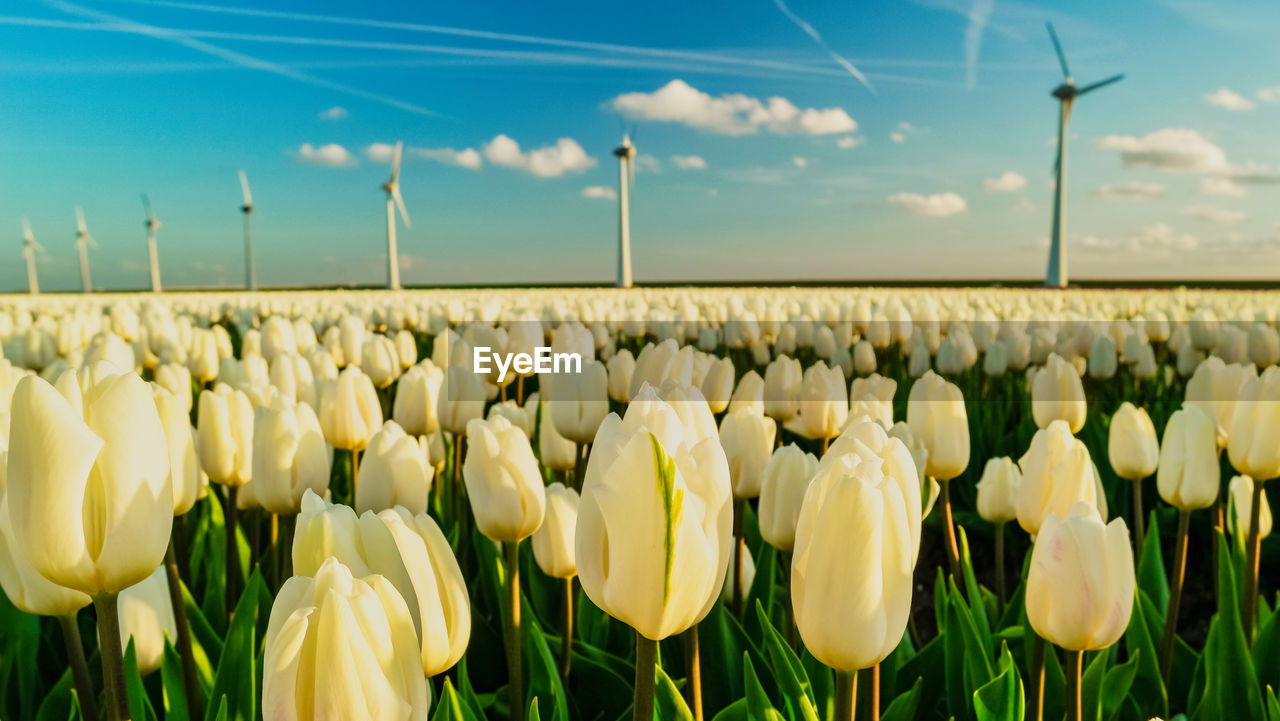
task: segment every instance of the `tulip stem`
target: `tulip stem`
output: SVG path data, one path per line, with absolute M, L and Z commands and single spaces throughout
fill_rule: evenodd
M 181 583 L 177 563 L 177 555 L 174 543 L 171 538 L 166 554 L 165 563 L 170 602 L 175 617 L 177 651 L 181 659 L 185 694 L 188 713 L 191 717 L 199 717 L 202 698 L 195 665 L 189 621 L 181 588 Z
M 355 503 L 359 464 L 358 450 L 352 449 L 349 451 L 351 460 L 351 501 L 353 505 Z
M 97 700 L 85 656 L 76 613 L 71 613 L 57 617 L 61 628 L 82 718 L 94 720 L 98 719 Z
M 240 572 L 237 538 L 237 508 L 238 486 L 231 485 L 225 487 L 227 491 L 226 502 L 224 532 L 225 542 L 225 587 L 224 604 L 228 619 L 231 617 L 237 596 L 237 589 Z
M 1187 544 L 1190 515 L 1190 511 L 1181 509 L 1179 513 L 1175 548 L 1169 605 L 1164 629 L 1160 655 L 1160 670 L 1166 686 L 1169 682 L 1176 636 L 1176 629 L 1180 606 L 1187 555 Z
M 564 579 L 564 623 L 561 650 L 561 676 L 567 684 L 571 668 L 572 642 L 574 623 L 574 576 Z
M 1030 718 L 1033 721 L 1044 721 L 1044 700 L 1045 660 L 1046 644 L 1044 639 L 1036 633 L 1032 645 L 1031 665 L 1029 678 L 1031 685 L 1031 691 L 1030 695 L 1032 706 Z
M 586 454 L 584 445 L 580 443 L 575 443 L 575 458 L 573 484 L 574 490 L 580 492 L 582 488 Z
M 1141 556 L 1144 540 L 1145 532 L 1143 502 L 1143 479 L 1139 479 L 1132 482 L 1133 490 L 1133 523 L 1135 547 L 1135 555 Z
M 697 623 L 683 634 L 685 645 L 685 655 L 688 678 L 687 690 L 688 704 L 693 714 L 695 721 L 703 721 L 703 713 L 701 679 L 700 648 Z
M 1005 530 L 1006 522 L 996 523 L 995 538 L 996 583 L 998 612 L 1003 613 L 1006 597 L 1006 573 L 1004 556 L 1005 552 Z
M 633 705 L 633 721 L 654 721 L 654 701 L 656 670 L 657 641 L 646 638 L 637 631 L 636 636 L 636 660 Z
M 97 617 L 100 654 L 108 713 L 108 718 L 112 721 L 127 721 L 130 717 L 127 688 L 123 671 L 123 654 L 121 641 L 117 601 L 118 593 L 103 593 L 93 597 L 93 601 Z
M 953 518 L 949 484 L 951 480 L 940 480 L 940 498 L 944 512 L 945 538 L 947 546 L 947 553 L 951 574 L 957 581 L 961 578 L 959 553 Z
M 870 679 L 870 688 L 871 694 L 870 705 L 871 717 L 872 721 L 879 721 L 880 717 L 880 664 L 878 663 L 871 668 Z
M 796 636 L 797 638 L 794 608 L 790 584 L 792 551 L 782 551 L 780 555 L 784 576 L 786 621 L 785 640 L 790 648 L 797 649 Z
M 509 596 L 508 601 L 507 626 L 505 636 L 508 673 L 508 701 L 510 709 L 510 720 L 515 721 L 523 721 L 525 715 L 522 672 L 519 573 L 519 541 L 503 543 L 505 556 Z
M 833 721 L 853 721 L 856 707 L 857 679 L 857 672 L 836 670 L 835 675 L 835 681 L 834 712 Z
M 1066 699 L 1067 707 L 1067 721 L 1082 721 L 1083 717 L 1082 710 L 1082 694 L 1081 681 L 1084 651 L 1080 650 L 1067 650 L 1068 659 Z
M 1257 604 L 1261 539 L 1259 534 L 1260 512 L 1263 495 L 1263 482 L 1253 478 L 1250 512 L 1250 522 L 1247 540 L 1247 583 L 1244 597 L 1242 615 L 1246 640 L 1252 646 Z
M 745 539 L 744 534 L 744 525 L 746 505 L 746 499 L 736 498 L 734 502 L 733 530 L 734 540 L 732 607 L 732 612 L 735 617 L 741 619 L 743 612 L 744 589 L 743 588 Z
M 524 375 L 517 376 L 517 405 L 524 406 Z

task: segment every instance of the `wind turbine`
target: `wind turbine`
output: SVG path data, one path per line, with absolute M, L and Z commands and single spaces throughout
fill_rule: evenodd
M 158 293 L 162 291 L 156 241 L 158 228 L 162 225 L 155 216 L 148 195 L 143 193 L 141 197 L 146 216 L 144 223 L 147 233 L 147 239 L 152 292 Z
M 1115 83 L 1124 78 L 1122 73 L 1083 87 L 1077 87 L 1071 75 L 1068 64 L 1052 23 L 1047 23 L 1047 28 L 1064 75 L 1064 82 L 1050 93 L 1060 101 L 1057 152 L 1055 166 L 1055 188 L 1051 244 L 1045 286 L 1053 288 L 1065 288 L 1068 283 L 1067 260 L 1065 240 L 1065 213 L 1064 204 L 1066 165 L 1067 128 L 1073 104 L 1077 98 L 1102 87 Z
M 82 282 L 82 290 L 85 294 L 92 292 L 92 287 L 88 255 L 88 247 L 98 248 L 98 244 L 89 233 L 82 208 L 76 206 L 77 229 L 75 243 L 78 252 Z
M 243 198 L 243 203 L 240 209 L 243 215 L 243 222 L 245 265 L 245 290 L 250 291 L 256 291 L 256 278 L 254 270 L 251 236 L 251 216 L 254 210 L 251 194 L 245 171 L 239 170 L 239 177 Z
M 396 240 L 396 222 L 395 215 L 397 207 L 406 227 L 411 227 L 409 216 L 400 192 L 399 179 L 403 142 L 397 142 L 393 154 L 390 179 L 380 187 L 386 194 L 386 210 L 388 253 L 388 280 L 387 289 L 392 290 L 401 290 Z
M 22 222 L 24 246 L 22 252 L 27 264 L 28 286 L 30 295 L 39 295 L 39 288 L 35 256 L 37 251 L 44 252 L 43 247 L 36 241 L 28 219 L 24 217 Z
M 634 184 L 636 148 L 632 143 L 629 134 L 624 133 L 622 144 L 612 152 L 620 160 L 619 229 L 619 241 L 617 279 L 616 283 L 618 288 L 632 288 L 632 278 L 629 221 L 629 184 Z

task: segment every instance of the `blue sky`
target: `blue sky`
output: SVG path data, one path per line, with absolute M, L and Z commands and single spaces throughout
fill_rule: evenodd
M 1051 202 L 1050 176 L 1057 108 L 1048 92 L 1062 79 L 1042 24 L 1053 20 L 1079 83 L 1125 72 L 1125 81 L 1079 100 L 1071 120 L 1067 208 L 1072 277 L 1267 277 L 1280 261 L 1280 218 L 1273 212 L 1280 189 L 1280 49 L 1270 31 L 1280 20 L 1275 4 L 1176 0 L 1028 4 L 1003 0 L 840 1 L 791 0 L 787 8 L 822 40 L 805 33 L 774 0 L 607 2 L 348 3 L 331 0 L 186 4 L 140 0 L 17 0 L 0 12 L 0 237 L 12 238 L 0 264 L 0 289 L 25 289 L 20 220 L 27 215 L 46 252 L 38 259 L 44 289 L 77 289 L 73 207 L 81 205 L 100 247 L 91 254 L 96 286 L 141 287 L 147 282 L 140 191 L 149 192 L 159 215 L 162 272 L 168 286 L 235 284 L 243 277 L 237 169 L 246 169 L 253 188 L 259 279 L 268 285 L 382 282 L 386 274 L 382 184 L 389 171 L 377 144 L 406 143 L 402 188 L 414 225 L 399 235 L 405 284 L 610 281 L 615 269 L 617 165 L 610 153 L 624 128 L 634 128 L 641 161 L 633 202 L 633 263 L 639 281 L 714 279 L 1034 278 L 1043 275 Z

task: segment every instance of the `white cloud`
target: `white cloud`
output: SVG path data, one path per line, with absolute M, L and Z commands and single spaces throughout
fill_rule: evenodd
M 390 163 L 394 154 L 395 145 L 378 142 L 374 142 L 364 148 L 362 152 L 367 159 L 374 162 Z
M 343 120 L 350 116 L 346 108 L 339 106 L 333 106 L 319 113 L 318 117 L 325 120 L 338 121 Z
M 799 168 L 805 168 L 807 165 L 807 158 L 797 156 L 792 158 L 793 165 Z
M 865 143 L 865 138 L 858 136 L 851 136 L 844 136 L 837 140 L 837 147 L 841 149 L 852 149 Z
M 610 103 L 610 108 L 629 118 L 661 122 L 677 122 L 690 127 L 726 135 L 745 135 L 758 133 L 762 128 L 776 134 L 801 134 L 818 135 L 854 132 L 858 124 L 841 108 L 816 109 L 812 108 L 800 109 L 784 98 L 775 96 L 764 100 L 739 93 L 730 93 L 715 97 L 696 89 L 678 78 L 652 93 L 635 92 L 618 95 Z
M 1225 171 L 1225 176 L 1234 182 L 1250 184 L 1275 184 L 1280 183 L 1280 170 L 1251 161 L 1243 164 L 1233 164 Z
M 435 161 L 444 164 L 457 166 L 473 170 L 479 170 L 483 165 L 483 159 L 480 153 L 471 147 L 459 151 L 449 146 L 444 148 L 410 148 L 409 152 L 414 155 Z
M 901 143 L 905 142 L 906 137 L 904 133 L 896 131 L 891 132 L 889 136 L 892 142 L 897 143 Z
M 707 168 L 707 163 L 702 157 L 695 155 L 673 155 L 671 158 L 672 163 L 678 168 L 682 169 L 701 170 Z
M 985 190 L 995 192 L 1015 192 L 1022 189 L 1026 186 L 1027 182 L 1026 178 L 1022 175 L 1013 171 L 1005 171 L 1000 177 L 984 179 L 983 184 Z
M 888 197 L 888 202 L 899 205 L 914 214 L 930 216 L 947 216 L 965 212 L 967 208 L 967 202 L 963 197 L 951 192 L 926 196 L 916 193 L 899 193 Z
M 1233 111 L 1246 111 L 1253 108 L 1253 102 L 1236 93 L 1225 87 L 1220 87 L 1218 90 L 1212 93 L 1205 94 L 1204 99 L 1208 104 Z
M 901 121 L 895 126 L 895 130 L 888 135 L 893 143 L 903 143 L 909 137 L 923 131 L 907 121 Z
M 1129 240 L 1131 246 L 1136 250 L 1150 249 L 1163 250 L 1192 250 L 1199 245 L 1198 239 L 1188 234 L 1178 232 L 1167 223 L 1159 222 L 1152 225 L 1144 226 L 1131 236 Z
M 1143 199 L 1161 197 L 1165 195 L 1167 189 L 1161 184 L 1138 181 L 1132 181 L 1122 184 L 1104 184 L 1098 188 L 1097 195 L 1104 198 L 1115 199 Z
M 640 154 L 636 156 L 635 161 L 637 171 L 656 172 L 660 172 L 661 168 L 661 163 L 655 156 L 648 154 Z
M 1235 224 L 1244 221 L 1247 217 L 1246 213 L 1216 206 L 1204 205 L 1198 205 L 1184 208 L 1180 211 L 1182 215 L 1217 224 Z
M 582 197 L 592 199 L 617 200 L 617 193 L 612 187 L 604 186 L 590 186 L 583 189 L 581 193 Z
M 568 172 L 580 172 L 597 165 L 597 161 L 586 154 L 579 144 L 570 138 L 560 138 L 556 144 L 528 151 L 522 151 L 518 143 L 508 136 L 501 133 L 483 146 L 484 157 L 496 165 L 527 171 L 539 177 L 558 177 Z
M 299 161 L 309 164 L 326 167 L 351 167 L 358 163 L 357 158 L 341 145 L 334 143 L 319 146 L 315 146 L 309 143 L 304 143 L 297 150 L 295 154 Z
M 1260 89 L 1256 92 L 1256 96 L 1260 101 L 1268 103 L 1275 103 L 1280 102 L 1280 86 L 1273 86 Z
M 1224 177 L 1206 177 L 1201 180 L 1200 185 L 1200 192 L 1205 195 L 1228 197 L 1243 197 L 1246 193 L 1246 189 L 1230 178 Z
M 1182 128 L 1172 128 L 1155 131 L 1140 138 L 1132 136 L 1108 135 L 1095 142 L 1099 148 L 1119 150 L 1124 166 L 1148 166 L 1169 172 L 1194 173 L 1222 171 L 1227 167 L 1226 155 L 1222 149 L 1194 130 Z

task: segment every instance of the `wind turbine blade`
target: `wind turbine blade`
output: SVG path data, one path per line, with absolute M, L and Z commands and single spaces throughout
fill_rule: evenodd
M 142 193 L 141 198 L 146 216 L 148 220 L 154 220 L 154 215 L 149 197 L 146 193 Z
M 75 208 L 77 223 L 77 232 L 81 235 L 87 235 L 87 227 L 82 208 L 78 206 Z
M 242 192 L 244 204 L 247 208 L 252 206 L 252 199 L 249 185 L 245 171 L 241 170 L 238 171 Z
M 97 249 L 99 246 L 95 239 L 90 235 L 85 235 L 84 238 L 88 246 Z
M 403 145 L 403 141 L 398 141 L 395 147 L 392 160 L 391 177 L 391 182 L 394 183 L 398 182 L 400 170 Z
M 33 232 L 29 220 L 25 217 L 22 218 L 23 238 L 25 243 L 31 244 L 35 243 Z
M 401 216 L 406 228 L 411 227 L 410 219 L 404 202 L 399 189 L 397 185 L 392 191 L 392 196 Z
M 1046 25 L 1063 72 L 1064 78 L 1069 78 L 1071 75 L 1066 58 L 1055 30 L 1051 22 L 1047 22 Z
M 633 155 L 627 158 L 628 171 L 629 175 L 629 183 L 634 188 L 636 180 L 636 171 L 635 156 Z
M 1077 96 L 1082 95 L 1105 86 L 1118 82 L 1124 78 L 1125 74 L 1119 74 L 1084 87 L 1078 91 Z

